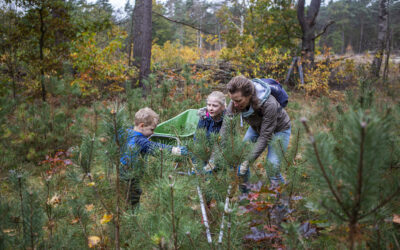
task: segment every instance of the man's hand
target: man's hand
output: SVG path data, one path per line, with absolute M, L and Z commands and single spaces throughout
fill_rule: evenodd
M 244 161 L 243 163 L 239 165 L 238 170 L 238 174 L 239 176 L 243 176 L 247 173 L 249 165 L 249 162 L 248 161 Z
M 187 155 L 188 153 L 188 151 L 186 147 L 173 147 L 171 151 L 172 154 L 175 155 L 179 156 L 183 155 Z

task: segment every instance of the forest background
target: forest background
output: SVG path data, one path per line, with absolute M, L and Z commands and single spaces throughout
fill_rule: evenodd
M 0 249 L 47 249 L 122 249 L 186 249 L 190 248 L 320 249 L 354 248 L 369 249 L 400 249 L 399 169 L 400 165 L 400 107 L 399 102 L 400 76 L 400 0 L 344 0 L 324 2 L 313 0 L 307 6 L 304 0 L 231 0 L 211 1 L 203 0 L 127 1 L 123 10 L 115 12 L 108 0 L 0 0 L 0 188 Z M 269 77 L 278 80 L 289 93 L 289 105 L 285 108 L 292 120 L 292 136 L 288 151 L 281 154 L 281 170 L 288 182 L 283 186 L 271 187 L 266 176 L 271 169 L 263 156 L 251 166 L 250 193 L 242 196 L 238 190 L 237 165 L 251 148 L 241 142 L 246 130 L 234 119 L 230 121 L 229 140 L 223 142 L 217 137 L 208 140 L 200 130 L 196 141 L 181 140 L 191 153 L 202 159 L 210 156 L 210 148 L 217 148 L 217 160 L 224 169 L 212 175 L 182 174 L 201 169 L 193 165 L 190 157 L 177 158 L 162 151 L 157 155 L 146 159 L 146 168 L 140 170 L 143 191 L 140 206 L 132 210 L 127 201 L 129 184 L 119 179 L 120 159 L 124 146 L 124 138 L 118 135 L 133 124 L 135 111 L 146 106 L 153 108 L 164 122 L 190 108 L 205 107 L 205 97 L 214 90 L 225 91 L 224 85 L 233 77 L 240 74 L 253 78 Z M 139 170 L 131 170 L 134 177 Z

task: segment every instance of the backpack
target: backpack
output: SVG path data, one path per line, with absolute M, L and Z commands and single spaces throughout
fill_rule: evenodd
M 271 90 L 271 93 L 280 104 L 282 108 L 285 108 L 287 106 L 288 102 L 288 95 L 279 82 L 271 78 L 262 78 L 260 79 L 256 78 L 251 81 L 259 85 L 266 86 L 263 84 L 268 84 Z

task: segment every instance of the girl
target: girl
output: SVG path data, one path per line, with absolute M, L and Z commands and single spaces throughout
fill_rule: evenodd
M 213 91 L 207 98 L 207 106 L 203 108 L 199 109 L 198 114 L 200 118 L 197 128 L 200 129 L 205 129 L 207 137 L 209 138 L 211 133 L 218 134 L 222 126 L 225 112 L 226 102 L 225 96 L 222 92 L 218 91 Z M 215 167 L 212 161 L 207 162 L 209 163 L 205 162 L 204 171 L 210 173 Z
M 213 91 L 207 98 L 207 106 L 199 110 L 198 114 L 200 118 L 197 129 L 205 129 L 208 137 L 210 136 L 210 133 L 219 133 L 222 126 L 223 118 L 225 110 L 226 103 L 225 96 L 222 92 L 218 91 Z

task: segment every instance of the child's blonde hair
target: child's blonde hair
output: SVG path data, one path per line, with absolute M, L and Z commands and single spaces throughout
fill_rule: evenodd
M 223 93 L 219 91 L 213 91 L 209 96 L 208 94 L 207 100 L 209 100 L 211 98 L 215 98 L 217 102 L 218 102 L 225 107 L 226 105 L 226 99 L 224 93 Z
M 154 124 L 157 124 L 159 120 L 159 115 L 152 110 L 151 108 L 146 107 L 139 110 L 135 113 L 135 121 L 134 119 L 135 126 L 137 126 L 141 123 L 144 123 L 145 126 L 150 126 Z

